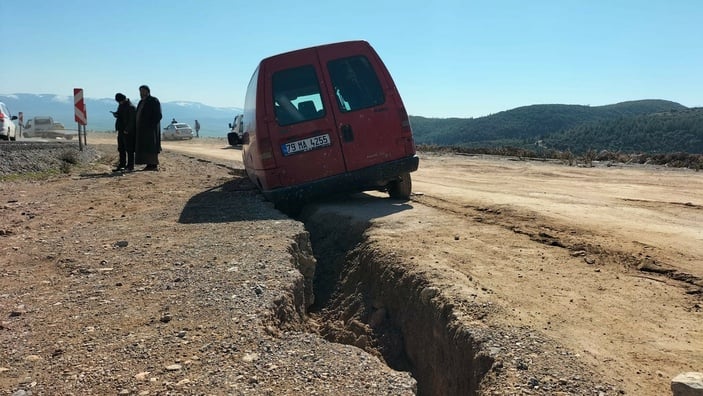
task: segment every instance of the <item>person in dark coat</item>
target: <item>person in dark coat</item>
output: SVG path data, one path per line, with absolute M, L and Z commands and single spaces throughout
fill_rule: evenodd
M 159 101 L 156 97 L 151 96 L 150 89 L 146 84 L 139 87 L 141 99 L 137 106 L 136 123 L 135 164 L 147 164 L 143 171 L 158 171 L 158 155 L 161 151 L 161 144 L 160 121 L 162 118 L 161 106 Z
M 116 117 L 115 128 L 118 134 L 117 138 L 118 142 L 119 162 L 118 166 L 113 171 L 115 172 L 123 170 L 130 172 L 134 170 L 135 154 L 136 113 L 136 108 L 125 95 L 121 93 L 117 93 L 114 98 L 119 104 L 117 111 L 112 113 Z

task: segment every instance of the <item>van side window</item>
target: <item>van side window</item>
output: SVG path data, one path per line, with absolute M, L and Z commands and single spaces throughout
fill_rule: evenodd
M 385 102 L 384 94 L 377 75 L 368 59 L 364 56 L 355 56 L 353 57 L 345 58 L 329 61 L 327 65 L 340 109 L 343 112 L 347 112 L 379 105 Z
M 315 119 L 323 118 L 325 115 L 325 110 L 323 106 L 317 74 L 312 65 L 305 66 L 284 70 L 274 73 L 272 79 L 274 106 L 276 116 L 278 124 L 282 126 Z

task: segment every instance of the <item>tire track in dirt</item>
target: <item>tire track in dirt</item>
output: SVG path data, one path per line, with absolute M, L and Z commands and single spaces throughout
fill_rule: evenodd
M 413 196 L 412 200 L 457 216 L 468 217 L 478 222 L 497 225 L 528 237 L 533 241 L 546 245 L 564 248 L 574 257 L 583 257 L 584 262 L 590 265 L 599 264 L 616 268 L 625 267 L 629 272 L 634 269 L 646 273 L 659 275 L 683 283 L 676 286 L 682 287 L 687 294 L 703 294 L 703 277 L 678 270 L 666 261 L 656 257 L 654 247 L 642 244 L 633 244 L 632 250 L 625 251 L 607 246 L 602 235 L 596 235 L 588 230 L 570 225 L 558 224 L 554 221 L 535 213 L 521 212 L 509 207 L 494 207 L 474 206 L 455 203 L 439 197 L 423 194 Z M 675 203 L 666 203 L 699 209 L 698 205 Z M 639 200 L 635 202 L 648 202 Z

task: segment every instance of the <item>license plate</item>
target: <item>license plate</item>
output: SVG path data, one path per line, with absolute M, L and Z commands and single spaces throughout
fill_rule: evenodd
M 331 142 L 329 134 L 324 134 L 291 142 L 285 143 L 281 145 L 281 149 L 284 156 L 288 156 L 313 150 L 324 147 L 330 146 Z

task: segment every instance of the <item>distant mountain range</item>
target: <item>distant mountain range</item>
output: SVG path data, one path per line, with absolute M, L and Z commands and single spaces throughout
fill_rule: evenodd
M 414 116 L 410 117 L 416 143 L 420 144 L 474 148 L 514 147 L 535 150 L 549 149 L 558 150 L 569 150 L 576 154 L 591 150 L 603 150 L 627 152 L 666 153 L 674 152 L 703 153 L 703 108 L 689 108 L 678 103 L 664 100 L 640 100 L 595 107 L 576 105 L 550 104 L 525 106 L 478 118 L 429 118 Z
M 196 118 L 201 125 L 200 136 L 225 136 L 229 132 L 228 123 L 232 122 L 235 116 L 242 113 L 242 109 L 234 107 L 214 107 L 196 102 L 177 101 L 177 102 L 161 102 L 163 116 L 162 125 L 168 124 L 173 117 L 180 122 L 186 122 L 193 126 Z M 70 129 L 76 129 L 77 125 L 74 119 L 74 109 L 73 96 L 66 96 L 50 94 L 27 94 L 0 94 L 0 101 L 5 103 L 14 116 L 22 112 L 25 121 L 34 116 L 52 116 L 56 122 L 60 122 Z M 117 104 L 113 98 L 84 98 L 88 120 L 87 130 L 104 131 L 114 131 L 114 116 L 109 112 L 117 110 Z M 139 102 L 139 97 L 130 99 L 135 105 Z
M 667 153 L 675 152 L 703 153 L 703 108 L 689 108 L 678 103 L 665 100 L 638 100 L 602 106 L 547 104 L 525 106 L 478 118 L 433 118 L 409 116 L 417 144 L 479 148 L 514 147 L 535 150 L 569 150 L 576 154 L 591 150 L 604 150 L 628 152 Z M 162 102 L 163 126 L 173 119 L 193 125 L 196 119 L 201 123 L 201 136 L 225 136 L 229 130 L 228 125 L 243 109 L 214 107 L 195 102 L 178 101 L 174 102 Z M 34 116 L 49 115 L 71 129 L 75 129 L 73 97 L 48 94 L 0 94 L 0 101 L 5 103 L 14 115 L 23 111 L 25 121 Z M 117 104 L 113 98 L 94 99 L 85 98 L 88 120 L 87 130 L 108 131 L 114 130 L 114 119 L 110 111 L 116 110 Z M 136 106 L 138 98 L 132 98 Z

